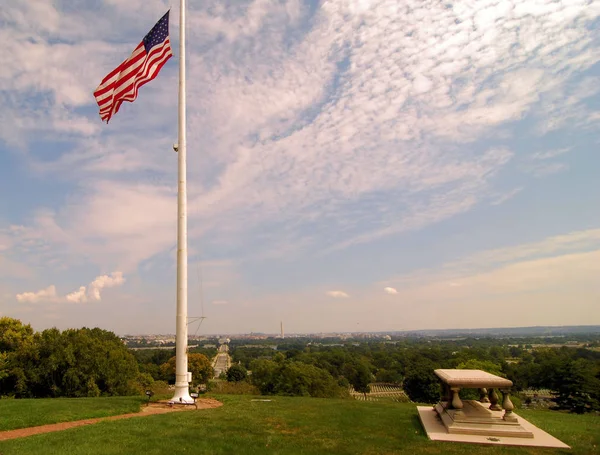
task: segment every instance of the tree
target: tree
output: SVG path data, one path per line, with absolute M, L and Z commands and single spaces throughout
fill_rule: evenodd
M 558 380 L 554 388 L 559 395 L 554 399 L 559 409 L 564 409 L 579 414 L 600 410 L 600 381 L 598 368 L 591 362 L 584 359 L 573 360 L 563 364 L 559 371 L 561 380 Z
M 433 372 L 437 367 L 432 362 L 424 362 L 414 365 L 407 373 L 403 385 L 404 391 L 413 402 L 430 403 L 436 403 L 440 398 L 440 387 L 438 379 Z
M 344 365 L 344 375 L 353 387 L 356 392 L 363 393 L 366 398 L 366 394 L 370 392 L 370 388 L 369 383 L 372 382 L 372 375 L 368 364 L 362 360 L 355 360 Z
M 256 386 L 263 395 L 273 394 L 276 393 L 276 387 L 275 380 L 279 366 L 279 364 L 273 361 L 264 359 L 253 360 L 251 364 L 251 369 L 252 373 L 251 378 L 251 383 Z
M 210 360 L 203 354 L 195 353 L 188 353 L 188 371 L 192 373 L 192 384 L 195 385 L 207 383 L 209 379 L 213 377 L 214 373 Z M 176 365 L 176 356 L 169 359 L 166 363 L 161 366 L 161 372 L 169 378 L 169 382 L 174 383 L 175 381 Z
M 339 387 L 336 381 L 330 373 L 323 369 L 301 362 L 287 360 L 281 364 L 277 373 L 275 385 L 275 390 L 277 394 L 292 396 L 307 396 L 325 398 L 340 396 L 341 392 Z
M 125 395 L 131 393 L 131 381 L 135 381 L 138 375 L 137 363 L 118 337 L 114 333 L 95 328 L 71 329 L 61 332 L 55 328 L 36 333 L 28 326 L 23 326 L 19 321 L 2 318 L 0 325 L 4 331 L 0 333 L 0 344 L 6 352 L 2 353 L 0 365 L 0 395 L 8 395 L 18 397 L 54 397 L 65 396 L 76 397 L 106 395 Z
M 376 382 L 391 383 L 400 384 L 402 381 L 402 375 L 395 369 L 389 369 L 380 368 L 377 373 L 375 378 Z
M 33 338 L 34 332 L 30 325 L 23 325 L 20 320 L 7 317 L 0 317 L 0 352 L 13 352 L 19 349 L 24 343 L 31 342 Z
M 260 390 L 261 394 L 270 395 L 275 394 L 291 396 L 334 397 L 345 394 L 334 378 L 327 370 L 302 362 L 291 360 L 283 360 L 275 361 L 259 359 L 254 361 L 251 366 L 252 374 L 250 378 L 252 384 Z
M 245 380 L 247 377 L 247 370 L 243 365 L 239 364 L 234 364 L 228 369 L 226 373 L 226 377 L 228 382 L 237 382 Z

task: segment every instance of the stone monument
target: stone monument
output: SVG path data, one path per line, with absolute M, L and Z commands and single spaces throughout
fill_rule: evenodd
M 458 369 L 438 369 L 433 372 L 439 378 L 443 392 L 440 401 L 432 407 L 418 406 L 419 416 L 429 439 L 434 440 L 487 444 L 566 448 L 570 447 L 527 421 L 513 412 L 514 408 L 510 395 L 512 384 L 510 380 L 480 370 Z M 459 397 L 460 390 L 465 388 L 478 389 L 479 400 L 464 400 Z M 503 395 L 500 402 L 498 392 Z
M 449 433 L 486 435 L 512 437 L 533 438 L 533 433 L 523 428 L 513 412 L 514 407 L 510 399 L 510 390 L 513 384 L 510 380 L 479 370 L 440 369 L 433 371 L 440 380 L 444 391 L 444 395 L 434 408 Z M 481 394 L 479 400 L 461 400 L 459 393 L 462 388 L 477 388 Z M 501 390 L 503 397 L 502 403 L 500 406 L 496 390 Z

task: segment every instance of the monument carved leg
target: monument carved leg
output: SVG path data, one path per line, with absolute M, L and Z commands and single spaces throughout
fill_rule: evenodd
M 463 404 L 459 396 L 459 394 L 460 388 L 458 388 L 452 387 L 451 389 L 453 397 L 452 398 L 451 405 L 452 403 L 452 408 L 455 409 L 460 412 L 463 408 Z
M 494 388 L 490 388 L 489 392 L 488 393 L 488 397 L 491 404 L 489 407 L 490 410 L 498 411 L 502 410 L 502 408 L 498 403 L 498 396 Z
M 487 395 L 488 393 L 487 389 L 485 388 L 480 388 L 480 400 L 478 400 L 482 403 L 489 403 L 490 401 Z
M 505 412 L 503 418 L 505 420 L 511 421 L 515 421 L 517 419 L 516 418 L 513 414 L 514 405 L 513 404 L 510 399 L 510 390 L 502 390 L 503 396 L 502 408 L 506 411 Z

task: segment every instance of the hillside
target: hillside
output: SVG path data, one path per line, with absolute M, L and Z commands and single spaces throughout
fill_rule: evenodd
M 432 442 L 428 440 L 421 427 L 414 404 L 288 397 L 217 396 L 225 405 L 216 409 L 176 413 L 95 424 L 61 432 L 8 441 L 0 442 L 0 455 L 32 454 L 57 455 L 67 454 L 80 455 L 200 453 L 205 454 L 374 454 L 524 454 L 555 454 L 564 453 L 588 455 L 600 452 L 600 417 L 591 415 L 572 415 L 549 411 L 520 411 L 524 417 L 574 448 L 570 451 L 482 446 Z M 6 413 L 5 403 L 12 400 L 0 401 L 0 415 L 9 419 L 19 418 L 17 409 L 13 406 L 11 413 Z M 47 413 L 52 412 L 44 406 Z

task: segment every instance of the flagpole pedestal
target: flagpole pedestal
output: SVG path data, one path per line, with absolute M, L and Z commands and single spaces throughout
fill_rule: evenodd
M 174 404 L 194 405 L 195 403 L 194 399 L 190 396 L 189 391 L 189 384 L 191 381 L 191 372 L 181 377 L 176 379 L 174 397 L 168 402 Z

